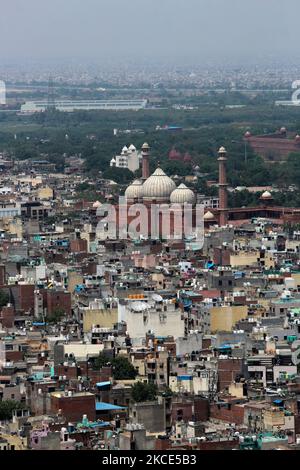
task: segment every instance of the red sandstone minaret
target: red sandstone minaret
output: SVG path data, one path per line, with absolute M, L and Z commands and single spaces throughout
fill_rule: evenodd
M 219 158 L 218 157 L 219 167 L 219 202 L 220 222 L 220 226 L 226 225 L 228 220 L 227 205 L 227 188 L 228 184 L 227 183 L 226 170 L 227 152 L 225 148 L 221 147 L 218 152 Z
M 150 148 L 148 144 L 146 143 L 144 143 L 142 147 L 142 178 L 144 181 L 150 176 L 149 161 L 149 154 Z

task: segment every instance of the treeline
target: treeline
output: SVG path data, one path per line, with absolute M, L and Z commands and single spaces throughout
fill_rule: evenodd
M 0 113 L 0 151 L 5 151 L 17 159 L 39 159 L 44 158 L 56 164 L 58 170 L 63 170 L 65 156 L 78 155 L 85 159 L 85 171 L 95 177 L 98 171 L 102 171 L 104 176 L 124 184 L 131 180 L 133 176 L 130 172 L 124 172 L 109 168 L 110 159 L 121 151 L 122 147 L 132 143 L 139 149 L 145 140 L 151 145 L 151 170 L 154 170 L 159 160 L 166 173 L 173 175 L 184 176 L 191 173 L 192 165 L 181 162 L 168 161 L 168 154 L 173 147 L 183 153 L 187 152 L 191 155 L 194 165 L 199 165 L 199 172 L 204 175 L 199 184 L 203 185 L 207 179 L 217 179 L 218 175 L 217 150 L 222 144 L 228 149 L 228 177 L 230 186 L 269 185 L 274 184 L 286 189 L 290 185 L 298 185 L 300 180 L 300 154 L 292 154 L 282 165 L 271 165 L 255 154 L 249 146 L 245 147 L 243 140 L 244 133 L 248 128 L 253 133 L 266 133 L 274 130 L 282 125 L 295 132 L 300 131 L 300 117 L 298 109 L 280 108 L 263 104 L 251 105 L 244 108 L 222 109 L 213 103 L 205 105 L 196 110 L 143 110 L 136 112 L 87 112 L 81 111 L 73 113 L 48 112 L 29 116 L 17 116 L 11 113 Z M 182 132 L 155 131 L 157 125 L 162 126 L 167 125 L 183 126 Z M 140 129 L 144 133 L 113 135 L 113 128 L 122 129 Z

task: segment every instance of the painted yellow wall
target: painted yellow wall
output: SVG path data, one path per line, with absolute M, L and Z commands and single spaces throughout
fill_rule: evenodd
M 256 265 L 259 263 L 260 255 L 259 251 L 255 251 L 250 253 L 246 252 L 240 252 L 235 254 L 231 254 L 230 257 L 230 265 L 233 267 L 238 267 Z M 265 256 L 265 266 L 268 270 L 269 269 L 274 266 L 274 261 L 272 256 L 270 253 L 266 253 Z
M 117 323 L 118 319 L 118 309 L 93 309 L 84 311 L 83 316 L 83 330 L 85 334 L 90 331 L 93 325 L 99 325 L 100 328 L 111 328 Z
M 48 186 L 44 186 L 46 187 L 39 188 L 37 192 L 38 198 L 41 199 L 53 199 L 53 189 Z
M 248 310 L 247 306 L 223 306 L 219 307 L 212 307 L 210 311 L 211 331 L 213 333 L 219 331 L 232 331 L 233 328 L 236 322 L 247 317 Z
M 68 274 L 68 289 L 67 289 L 72 295 L 74 292 L 74 290 L 77 284 L 78 285 L 83 284 L 83 276 L 80 274 L 74 271 L 69 271 Z
M 300 285 L 300 274 L 293 273 L 292 276 L 293 279 L 295 279 L 295 283 L 297 286 Z
M 231 383 L 229 386 L 229 394 L 235 397 L 239 398 L 243 398 L 243 383 Z

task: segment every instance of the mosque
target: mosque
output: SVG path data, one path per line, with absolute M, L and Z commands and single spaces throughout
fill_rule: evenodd
M 142 177 L 133 181 L 127 188 L 124 195 L 125 203 L 120 204 L 115 206 L 118 223 L 124 223 L 122 216 L 125 206 L 126 220 L 129 225 L 136 217 L 136 215 L 129 214 L 131 206 L 138 203 L 146 207 L 148 214 L 148 227 L 151 227 L 151 206 L 158 204 L 176 204 L 180 207 L 189 207 L 193 223 L 196 224 L 196 208 L 197 196 L 193 190 L 189 188 L 184 184 L 176 185 L 175 181 L 166 174 L 159 165 L 151 176 L 150 174 L 149 165 L 150 146 L 146 142 L 142 147 L 141 155 L 142 161 Z M 287 222 L 300 223 L 300 209 L 281 207 L 274 206 L 272 194 L 268 191 L 265 191 L 260 198 L 260 204 L 255 207 L 228 208 L 227 173 L 226 168 L 227 156 L 227 152 L 225 148 L 221 147 L 218 152 L 219 174 L 219 208 L 205 208 L 205 212 L 203 217 L 205 230 L 211 226 L 216 225 L 222 226 L 231 225 L 238 226 L 251 221 L 252 219 L 261 218 L 266 219 L 272 223 L 281 225 Z M 172 235 L 182 230 L 183 218 L 180 221 L 176 216 L 176 211 L 171 213 L 170 228 Z M 163 214 L 159 214 L 159 234 L 163 233 L 164 220 Z
M 150 177 L 149 170 L 149 145 L 145 143 L 142 148 L 142 179 L 137 179 L 125 190 L 125 197 L 128 203 L 142 202 L 145 204 L 161 203 L 196 204 L 196 196 L 194 192 L 185 185 L 181 183 L 177 188 L 175 183 L 159 166 Z

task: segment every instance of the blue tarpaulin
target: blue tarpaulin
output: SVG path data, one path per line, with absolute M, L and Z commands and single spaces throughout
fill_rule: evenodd
M 100 402 L 96 402 L 96 411 L 100 411 L 121 410 L 127 409 L 125 407 L 121 407 L 116 405 L 114 405 L 110 403 Z
M 111 382 L 109 381 L 106 381 L 102 382 L 96 383 L 96 385 L 98 388 L 107 387 L 105 386 L 110 386 L 111 384 Z

